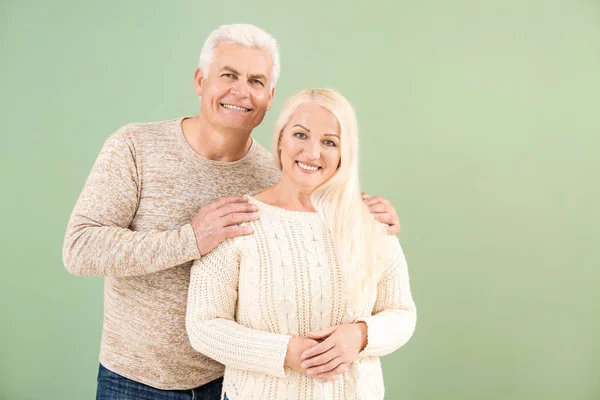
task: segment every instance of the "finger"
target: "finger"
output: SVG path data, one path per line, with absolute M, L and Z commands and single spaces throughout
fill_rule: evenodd
M 365 200 L 365 199 L 370 197 L 366 192 L 362 192 L 361 195 L 362 199 Z
M 212 209 L 212 210 L 217 209 L 224 206 L 225 204 L 236 203 L 245 203 L 249 202 L 247 196 L 230 196 L 228 197 L 224 197 L 210 203 L 205 206 L 205 208 Z
M 371 197 L 377 201 L 377 202 L 382 203 L 387 205 L 391 205 L 390 201 L 383 197 L 377 196 Z
M 323 353 L 328 351 L 336 345 L 334 340 L 327 339 L 322 342 L 303 352 L 301 356 L 302 361 Z
M 331 335 L 337 328 L 337 326 L 331 326 L 333 327 L 329 327 L 317 332 L 311 332 L 307 334 L 307 338 L 308 337 L 312 339 L 317 340 L 323 339 Z
M 341 375 L 349 371 L 349 368 L 347 364 L 343 363 L 331 371 L 323 373 L 318 374 L 317 377 L 318 378 L 331 380 L 335 380 L 339 378 L 339 375 Z
M 394 221 L 393 217 L 387 212 L 381 212 L 379 213 L 374 213 L 373 215 L 377 221 L 389 225 L 391 225 Z
M 377 200 L 375 197 L 365 197 L 367 198 L 363 198 L 365 205 L 370 206 L 379 202 Z
M 257 211 L 258 207 L 255 205 L 250 203 L 246 203 L 240 202 L 242 203 L 228 203 L 217 209 L 217 215 L 220 217 L 230 214 L 235 213 L 248 213 Z
M 390 210 L 389 209 L 385 204 L 381 203 L 376 203 L 368 206 L 370 212 L 373 213 L 380 213 L 387 212 Z
M 342 365 L 342 361 L 341 357 L 335 357 L 335 358 L 324 364 L 311 368 L 307 369 L 307 375 L 311 376 L 332 371 L 336 369 L 341 363 Z
M 306 369 L 326 364 L 332 360 L 340 356 L 340 352 L 337 347 L 334 347 L 328 351 L 305 360 L 301 364 L 302 368 Z
M 234 226 L 230 226 L 223 228 L 223 235 L 224 239 L 239 236 L 251 234 L 253 232 L 253 228 L 249 226 L 232 225 Z
M 246 222 L 254 221 L 254 220 L 258 219 L 258 212 L 251 212 L 249 213 L 232 213 L 220 218 L 221 226 L 226 227 Z
M 386 234 L 391 235 L 396 235 L 401 231 L 401 227 L 400 223 L 396 223 L 398 224 L 393 224 L 386 228 L 385 227 Z
M 370 205 L 377 203 L 381 203 L 389 205 L 390 203 L 388 200 L 382 197 L 378 196 L 372 196 L 374 197 L 369 197 L 369 198 L 365 200 L 365 204 Z

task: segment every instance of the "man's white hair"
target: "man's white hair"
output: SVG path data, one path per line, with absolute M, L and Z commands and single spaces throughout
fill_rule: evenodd
M 276 40 L 269 34 L 260 28 L 250 24 L 233 24 L 221 26 L 212 32 L 205 41 L 199 59 L 199 67 L 206 76 L 209 71 L 209 67 L 214 58 L 215 52 L 218 45 L 224 42 L 230 42 L 240 44 L 247 47 L 265 50 L 269 53 L 272 61 L 271 88 L 275 87 L 280 73 L 280 56 Z

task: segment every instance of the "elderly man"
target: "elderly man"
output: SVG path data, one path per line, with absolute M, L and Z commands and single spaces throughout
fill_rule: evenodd
M 202 98 L 199 116 L 154 123 L 130 124 L 118 130 L 104 144 L 71 216 L 64 241 L 63 258 L 66 268 L 75 275 L 105 276 L 104 303 L 104 324 L 100 354 L 97 399 L 220 399 L 223 366 L 195 351 L 190 345 L 185 328 L 186 303 L 191 262 L 205 255 L 226 238 L 250 233 L 249 228 L 238 224 L 257 218 L 256 208 L 239 195 L 261 191 L 277 182 L 279 174 L 270 153 L 250 137 L 252 130 L 259 125 L 271 106 L 279 73 L 279 54 L 276 41 L 264 31 L 252 25 L 227 25 L 214 30 L 206 41 L 201 52 L 199 67 L 195 73 L 195 91 Z M 396 213 L 386 200 L 369 197 L 366 201 L 376 218 L 389 225 L 391 235 L 400 231 Z

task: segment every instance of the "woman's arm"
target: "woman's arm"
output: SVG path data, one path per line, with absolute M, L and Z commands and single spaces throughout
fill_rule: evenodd
M 248 328 L 235 321 L 235 313 L 238 294 L 240 255 L 231 238 L 227 240 L 198 261 L 194 262 L 191 273 L 186 320 L 186 329 L 193 348 L 227 366 L 239 369 L 253 371 L 276 376 L 285 376 L 284 365 L 290 336 Z
M 323 341 L 302 354 L 302 367 L 307 369 L 308 375 L 316 375 L 320 377 L 327 378 L 339 372 L 343 365 L 348 365 L 354 361 L 356 357 L 365 356 L 381 356 L 389 354 L 405 344 L 411 337 L 416 325 L 416 309 L 411 295 L 407 265 L 402 249 L 396 237 L 387 237 L 393 249 L 391 263 L 378 283 L 376 300 L 371 316 L 357 319 L 354 323 L 334 326 L 325 329 L 319 332 L 311 333 L 307 337 Z
M 377 287 L 377 296 L 372 315 L 367 317 L 357 319 L 367 324 L 367 345 L 358 356 L 383 356 L 393 352 L 408 342 L 414 331 L 416 324 L 416 308 L 411 293 L 407 263 L 398 239 L 394 237 L 390 237 L 393 253 L 391 264 L 384 274 Z

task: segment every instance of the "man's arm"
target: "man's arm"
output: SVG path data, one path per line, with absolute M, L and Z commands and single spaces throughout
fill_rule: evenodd
M 136 232 L 129 229 L 138 207 L 140 182 L 138 177 L 135 150 L 122 129 L 107 140 L 92 170 L 69 221 L 63 247 L 63 262 L 71 274 L 80 275 L 122 277 L 148 274 L 170 268 L 202 257 L 227 238 L 252 233 L 251 227 L 238 225 L 258 218 L 257 207 L 249 203 L 245 197 L 235 196 L 222 198 L 202 207 L 189 223 L 176 230 Z
M 129 229 L 138 207 L 139 191 L 139 182 L 135 158 L 135 150 L 132 144 L 127 138 L 124 131 L 120 130 L 107 140 L 96 161 L 72 213 L 66 232 L 63 248 L 63 262 L 70 273 L 77 275 L 104 276 L 122 277 L 146 274 L 162 270 L 196 259 L 200 256 L 192 226 L 188 224 L 177 230 L 161 231 L 135 232 Z

